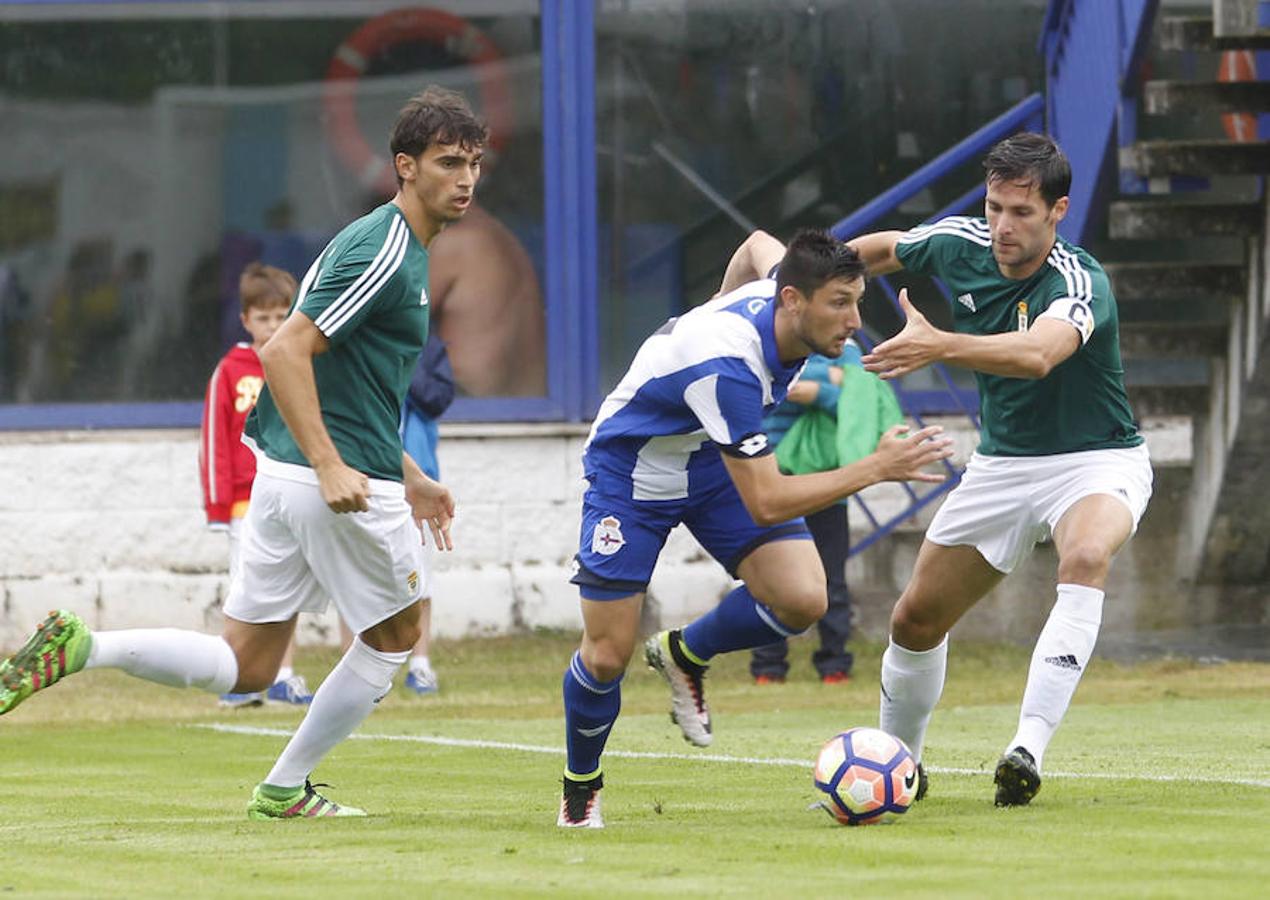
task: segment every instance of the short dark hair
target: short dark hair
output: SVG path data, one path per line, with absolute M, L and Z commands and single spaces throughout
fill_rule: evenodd
M 417 159 L 432 144 L 457 144 L 466 150 L 483 148 L 488 141 L 489 131 L 487 125 L 474 114 L 466 99 L 459 93 L 430 84 L 424 91 L 408 100 L 397 116 L 390 138 L 390 149 L 393 159 L 400 152 Z M 397 176 L 398 185 L 403 180 Z
M 837 279 L 855 280 L 865 276 L 865 265 L 855 250 L 822 229 L 800 229 L 788 244 L 777 274 L 777 297 L 785 286 L 792 286 L 808 297 L 829 281 Z
M 241 309 L 244 314 L 252 309 L 279 306 L 289 306 L 297 291 L 297 282 L 291 274 L 281 269 L 255 261 L 248 264 L 240 275 L 239 286 Z
M 1071 183 L 1071 168 L 1067 157 L 1049 136 L 1031 132 L 1023 132 L 1005 139 L 994 146 L 983 160 L 987 183 L 998 181 L 1034 184 L 1050 208 L 1060 198 L 1069 194 Z

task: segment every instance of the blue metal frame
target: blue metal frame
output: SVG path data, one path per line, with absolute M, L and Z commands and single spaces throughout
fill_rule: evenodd
M 546 397 L 459 397 L 447 413 L 446 421 L 584 421 L 593 415 L 599 404 L 599 355 L 597 343 L 598 249 L 595 146 L 595 58 L 594 5 L 590 0 L 541 0 L 542 39 L 544 192 L 545 302 L 548 373 Z M 176 402 L 0 404 L 0 430 L 21 430 L 198 427 L 201 417 L 201 401 Z
M 547 294 L 560 313 L 554 322 L 549 318 L 549 351 L 563 353 L 562 364 L 548 377 L 552 395 L 563 390 L 564 416 L 571 421 L 585 420 L 598 406 L 599 357 L 597 343 L 598 258 L 595 141 L 595 58 L 594 9 L 591 0 L 542 0 L 544 145 L 547 255 Z
M 1110 150 L 1115 146 L 1118 133 L 1121 146 L 1136 138 L 1136 70 L 1150 35 L 1159 0 L 1050 0 L 1037 46 L 1045 60 L 1047 96 L 1046 117 L 1049 133 L 1061 144 L 1073 167 L 1070 210 L 1058 229 L 1064 238 L 1079 244 L 1092 229 L 1101 208 L 1097 194 Z M 1141 189 L 1143 183 L 1132 174 L 1122 182 L 1126 189 Z

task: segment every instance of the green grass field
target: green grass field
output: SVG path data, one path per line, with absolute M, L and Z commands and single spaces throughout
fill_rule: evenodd
M 1165 662 L 1129 667 L 1096 661 L 1046 759 L 1045 786 L 1030 808 L 994 809 L 990 769 L 1012 731 L 1028 657 L 1018 649 L 953 644 L 948 685 L 928 737 L 931 795 L 910 813 L 886 825 L 845 829 L 814 810 L 810 763 L 822 742 L 849 725 L 876 724 L 878 646 L 859 646 L 857 676 L 851 685 L 828 687 L 812 680 L 807 642 L 794 646 L 795 677 L 784 686 L 754 688 L 746 677 L 743 654 L 720 660 L 707 683 L 715 718 L 716 744 L 704 754 L 684 743 L 666 716 L 667 696 L 655 674 L 632 667 L 606 767 L 605 831 L 563 831 L 555 827 L 562 753 L 561 675 L 574 643 L 572 636 L 545 635 L 438 643 L 433 652 L 444 692 L 418 699 L 399 689 L 315 773 L 334 799 L 369 809 L 371 819 L 252 822 L 243 813 L 252 785 L 263 777 L 301 713 L 296 709 L 219 710 L 210 696 L 155 687 L 111 672 L 87 672 L 36 697 L 0 722 L 0 896 L 189 897 L 576 896 L 930 896 L 1020 897 L 1265 896 L 1270 882 L 1270 665 Z M 333 652 L 308 652 L 299 666 L 314 684 L 335 660 Z

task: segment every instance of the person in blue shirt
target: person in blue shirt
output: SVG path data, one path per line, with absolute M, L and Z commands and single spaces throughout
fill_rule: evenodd
M 603 784 L 599 760 L 620 708 L 620 683 L 638 639 L 642 602 L 658 556 L 670 529 L 683 522 L 705 549 L 741 582 L 714 609 L 681 630 L 664 631 L 647 640 L 644 657 L 670 685 L 673 717 L 688 742 L 705 747 L 712 742 L 712 727 L 702 683 L 710 661 L 717 653 L 754 648 L 803 631 L 825 614 L 826 575 L 801 516 L 829 506 L 870 484 L 890 480 L 942 481 L 922 468 L 951 454 L 950 443 L 935 426 L 907 434 L 905 425 L 892 428 L 866 458 L 828 471 L 793 476 L 780 473 L 762 420 L 783 398 L 811 353 L 837 358 L 860 323 L 859 303 L 865 287 L 862 264 L 854 251 L 825 232 L 805 230 L 795 235 L 788 248 L 762 231 L 753 233 L 732 256 L 715 299 L 670 321 L 645 341 L 622 380 L 600 407 L 584 450 L 585 493 L 574 583 L 580 587 L 584 628 L 581 644 L 563 676 L 567 761 L 558 820 L 560 827 L 603 827 L 598 796 Z
M 820 644 L 811 659 L 823 684 L 837 684 L 849 680 L 854 658 L 845 645 L 851 634 L 852 612 L 845 570 L 850 543 L 848 505 L 843 501 L 808 514 L 804 518 L 827 576 L 827 611 L 816 623 Z M 769 441 L 777 445 L 803 413 L 812 409 L 820 410 L 836 418 L 841 389 L 843 365 L 861 365 L 861 350 L 853 340 L 848 340 L 841 355 L 836 358 L 815 354 L 810 356 L 797 382 L 791 387 L 785 401 L 763 420 Z M 784 682 L 789 669 L 787 639 L 781 639 L 752 651 L 750 670 L 756 683 L 762 685 Z

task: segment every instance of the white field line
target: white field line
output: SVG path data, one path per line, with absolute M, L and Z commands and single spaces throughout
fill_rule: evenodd
M 349 739 L 385 742 L 407 742 L 449 747 L 512 751 L 563 756 L 564 746 L 552 747 L 518 743 L 418 735 L 367 734 L 355 733 Z M 737 764 L 811 768 L 812 760 L 771 757 L 750 757 L 702 753 L 677 753 L 605 750 L 605 756 L 610 758 L 697 761 Z M 1090 773 L 1047 771 L 1044 777 L 1057 778 L 1123 780 L 1162 782 L 1229 784 L 1270 789 L 1270 780 L 1205 776 L 1184 776 L 1165 774 Z M 286 729 L 213 723 L 185 726 L 224 733 L 278 737 L 290 737 L 292 732 Z M 928 770 L 933 773 L 975 776 L 993 775 L 993 770 L 933 766 Z

